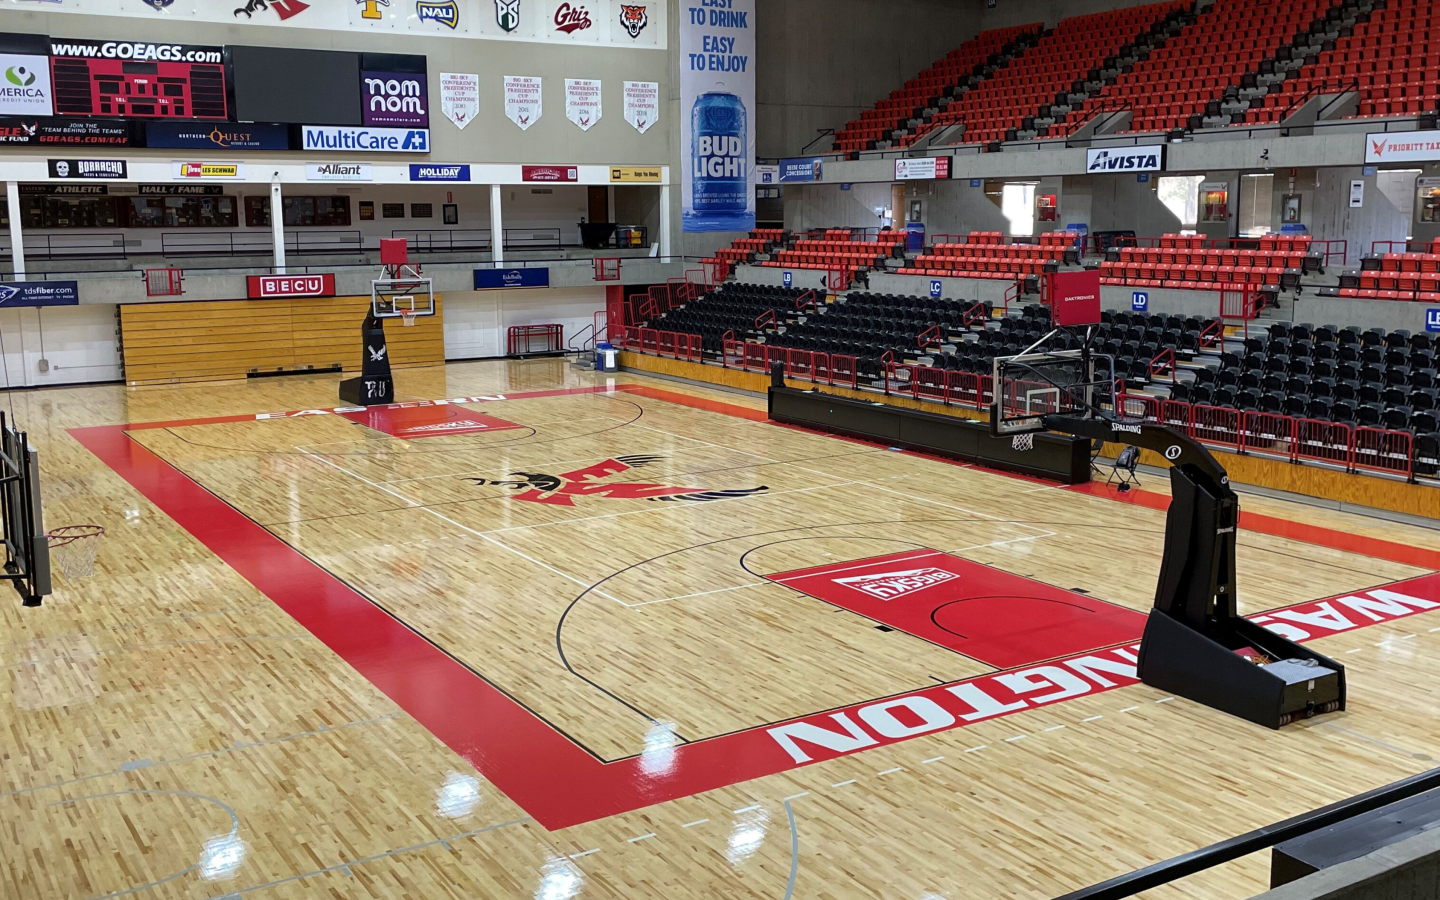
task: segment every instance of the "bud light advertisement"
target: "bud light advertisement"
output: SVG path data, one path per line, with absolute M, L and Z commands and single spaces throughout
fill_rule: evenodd
M 683 230 L 688 233 L 750 231 L 755 225 L 754 163 L 756 156 L 755 125 L 755 0 L 681 0 L 680 43 L 683 181 Z

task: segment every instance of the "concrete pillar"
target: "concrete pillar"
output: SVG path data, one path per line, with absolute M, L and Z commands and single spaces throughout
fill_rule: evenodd
M 284 236 L 282 187 L 278 180 L 272 181 L 270 193 L 270 214 L 272 222 L 272 229 L 274 264 L 276 274 L 286 274 L 285 245 Z
M 671 187 L 666 184 L 661 186 L 660 193 L 659 218 L 659 255 L 663 258 L 671 257 Z
M 492 239 L 492 260 L 497 267 L 504 262 L 503 252 L 504 236 L 503 218 L 501 206 L 502 202 L 502 184 L 491 184 L 490 210 Z
M 15 280 L 24 280 L 26 273 L 22 238 L 20 193 L 18 182 L 11 181 L 7 183 L 7 203 L 10 235 L 12 246 L 13 271 Z

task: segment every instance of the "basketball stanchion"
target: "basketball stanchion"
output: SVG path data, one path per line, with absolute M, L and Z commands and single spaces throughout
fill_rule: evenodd
M 57 562 L 61 571 L 66 578 L 92 577 L 99 548 L 105 533 L 104 527 L 97 525 L 72 525 L 51 529 L 46 534 L 51 559 Z

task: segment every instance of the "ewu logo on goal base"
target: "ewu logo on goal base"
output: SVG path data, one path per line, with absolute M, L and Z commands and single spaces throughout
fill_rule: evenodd
M 1118 147 L 1091 149 L 1087 151 L 1087 174 L 1100 174 L 1113 172 L 1134 173 L 1163 171 L 1165 164 L 1165 144 L 1134 147 Z

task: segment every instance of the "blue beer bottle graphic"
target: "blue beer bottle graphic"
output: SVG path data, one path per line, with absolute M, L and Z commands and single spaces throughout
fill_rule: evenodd
M 693 209 L 696 214 L 744 215 L 749 205 L 747 118 L 745 107 L 737 96 L 723 92 L 709 92 L 697 97 L 692 110 L 692 142 L 691 153 L 693 196 Z

